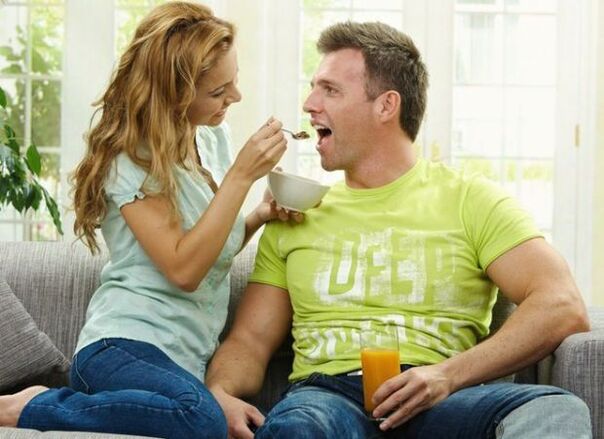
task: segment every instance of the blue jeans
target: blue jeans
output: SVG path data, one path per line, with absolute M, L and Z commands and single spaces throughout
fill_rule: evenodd
M 24 408 L 18 422 L 18 427 L 42 430 L 83 431 L 140 435 L 168 438 L 227 438 L 226 420 L 220 407 L 209 391 L 198 379 L 175 363 L 159 349 L 148 343 L 118 338 L 110 338 L 93 343 L 80 350 L 74 358 L 71 370 L 71 387 L 50 389 L 33 398 Z
M 312 374 L 309 378 L 293 384 L 285 394 L 283 399 L 269 412 L 262 427 L 256 433 L 256 438 L 318 439 L 327 438 L 405 438 L 431 439 L 514 438 L 591 438 L 591 426 L 588 407 L 579 398 L 561 389 L 550 386 L 498 383 L 470 387 L 454 393 L 430 409 L 419 414 L 398 428 L 385 432 L 379 430 L 378 423 L 368 418 L 363 407 L 362 376 L 356 376 Z M 540 398 L 553 403 L 542 405 L 546 410 L 535 409 L 534 404 L 525 404 Z M 532 410 L 527 413 L 522 410 L 524 404 Z M 555 429 L 542 427 L 547 424 L 556 425 Z M 510 422 L 505 421 L 509 414 Z

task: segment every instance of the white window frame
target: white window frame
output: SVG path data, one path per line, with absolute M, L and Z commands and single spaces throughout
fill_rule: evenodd
M 26 148 L 32 144 L 32 81 L 48 80 L 59 83 L 62 91 L 65 89 L 62 72 L 53 75 L 41 74 L 29 71 L 21 74 L 2 74 L 3 79 L 13 79 L 17 81 L 22 80 L 25 84 L 25 111 L 24 136 L 21 143 L 21 148 Z M 0 224 L 14 226 L 12 239 L 27 240 L 32 239 L 31 227 L 39 223 L 50 224 L 54 227 L 50 218 L 41 221 L 34 218 L 34 212 L 30 210 L 20 213 L 10 206 L 6 204 L 2 209 L 7 211 L 11 217 L 0 219 Z M 62 2 L 49 0 L 44 3 L 35 3 L 30 0 L 3 2 L 0 7 L 16 6 L 26 8 L 28 33 L 25 66 L 31 66 L 32 41 L 29 32 L 31 13 L 30 7 L 47 7 L 67 8 Z M 36 145 L 39 154 L 50 154 L 57 155 L 62 166 L 64 152 L 60 145 Z M 58 195 L 49 190 L 50 194 L 54 197 Z M 58 205 L 61 206 L 59 193 Z M 22 228 L 21 233 L 18 232 L 20 226 Z M 41 202 L 41 207 L 45 204 Z

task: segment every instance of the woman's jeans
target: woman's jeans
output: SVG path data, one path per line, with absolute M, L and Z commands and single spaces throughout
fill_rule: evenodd
M 367 438 L 472 439 L 571 438 L 575 439 L 592 438 L 589 410 L 584 402 L 577 397 L 559 388 L 548 386 L 507 383 L 488 384 L 466 388 L 454 393 L 428 410 L 419 414 L 403 425 L 386 433 L 380 431 L 377 422 L 369 420 L 363 408 L 362 376 L 356 376 L 313 374 L 308 378 L 292 385 L 283 398 L 269 413 L 263 426 L 257 430 L 255 438 L 318 439 L 326 438 L 341 439 Z
M 18 427 L 42 430 L 82 431 L 139 435 L 168 438 L 227 438 L 226 420 L 220 407 L 209 391 L 198 379 L 175 363 L 159 349 L 148 343 L 118 338 L 110 338 L 93 343 L 79 351 L 74 358 L 71 370 L 71 388 L 50 389 L 33 398 L 24 408 L 19 419 Z

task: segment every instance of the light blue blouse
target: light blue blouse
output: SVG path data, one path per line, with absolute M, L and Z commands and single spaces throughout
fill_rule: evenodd
M 245 220 L 240 213 L 218 259 L 194 293 L 186 293 L 170 283 L 155 266 L 133 235 L 120 212 L 123 205 L 145 196 L 142 189 L 146 173 L 123 153 L 116 158 L 106 181 L 107 213 L 100 226 L 110 254 L 110 260 L 101 271 L 101 285 L 92 297 L 87 311 L 86 322 L 80 334 L 75 352 L 102 338 L 119 337 L 152 343 L 166 353 L 172 360 L 203 381 L 207 362 L 217 347 L 219 335 L 225 323 L 230 291 L 229 271 L 233 258 L 242 246 L 245 230 Z M 184 231 L 192 228 L 208 206 L 214 194 L 204 178 L 196 171 L 176 168 L 179 189 L 178 200 Z M 231 163 L 231 142 L 227 126 L 223 124 L 217 127 L 199 127 L 196 134 L 198 152 L 206 169 L 210 171 L 219 186 Z

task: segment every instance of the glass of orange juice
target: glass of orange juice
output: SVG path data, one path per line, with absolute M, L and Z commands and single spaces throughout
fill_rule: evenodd
M 390 378 L 400 374 L 400 366 L 398 336 L 398 331 L 396 325 L 384 325 L 379 327 L 375 327 L 365 330 L 361 330 L 360 336 L 361 350 L 361 359 L 363 376 L 364 406 L 365 409 L 370 415 L 376 407 L 371 400 L 373 395 L 380 385 Z

